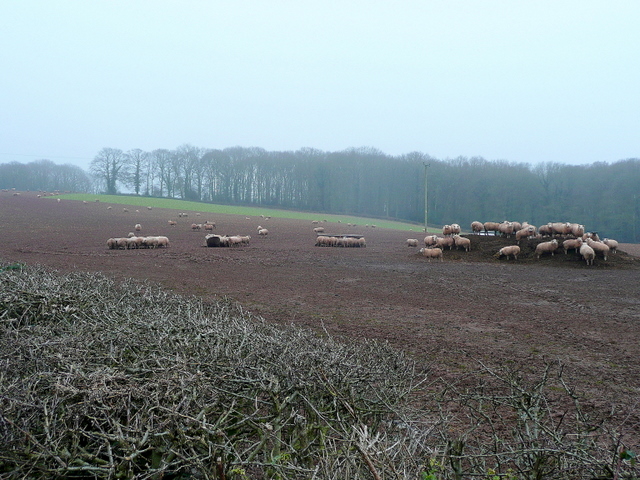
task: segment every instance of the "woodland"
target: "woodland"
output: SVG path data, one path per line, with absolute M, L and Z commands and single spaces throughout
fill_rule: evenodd
M 113 194 L 122 193 L 216 203 L 251 205 L 325 213 L 345 214 L 402 220 L 423 224 L 425 220 L 425 185 L 427 193 L 428 224 L 433 225 L 457 223 L 465 227 L 475 220 L 484 221 L 517 220 L 539 225 L 557 221 L 566 221 L 584 224 L 587 230 L 625 242 L 640 242 L 639 216 L 640 158 L 626 159 L 611 163 L 602 162 L 580 165 L 546 162 L 531 164 L 463 157 L 441 160 L 419 152 L 391 156 L 373 148 L 355 148 L 334 152 L 305 148 L 295 151 L 270 151 L 260 148 L 233 147 L 222 149 L 205 149 L 186 144 L 173 150 L 159 149 L 147 152 L 139 149 L 125 151 L 106 147 L 99 151 L 91 162 L 88 173 L 73 165 L 57 165 L 47 159 L 24 164 L 13 162 L 0 165 L 0 189 L 89 192 Z

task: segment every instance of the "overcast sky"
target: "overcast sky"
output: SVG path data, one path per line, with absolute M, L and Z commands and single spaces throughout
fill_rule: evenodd
M 535 163 L 549 161 L 578 165 L 640 157 L 640 1 L 541 0 L 302 1 L 165 1 L 7 0 L 0 3 L 0 163 L 45 158 L 86 167 L 102 147 L 151 150 L 189 144 L 204 148 L 262 147 L 268 150 L 296 150 L 305 146 L 327 151 L 366 146 L 394 155 L 419 151 L 440 159 L 479 155 L 489 160 Z

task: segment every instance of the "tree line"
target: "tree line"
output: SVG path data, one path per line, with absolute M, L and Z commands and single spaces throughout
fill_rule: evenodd
M 423 224 L 425 217 L 425 178 L 426 176 L 428 225 L 458 223 L 467 228 L 472 221 L 527 221 L 538 226 L 553 221 L 570 221 L 584 224 L 588 230 L 626 242 L 640 242 L 640 159 L 627 159 L 612 163 L 600 162 L 587 165 L 568 165 L 549 161 L 534 165 L 504 161 L 489 161 L 480 157 L 440 160 L 418 151 L 393 157 L 373 148 L 355 148 L 334 152 L 305 148 L 295 151 L 270 151 L 260 148 L 233 147 L 222 149 L 207 149 L 185 144 L 173 150 L 159 149 L 147 152 L 139 149 L 124 151 L 113 148 L 103 148 L 90 163 L 94 181 L 92 191 L 114 194 L 125 190 L 139 195 L 174 198 L 215 203 L 256 205 L 328 213 L 357 215 L 403 220 Z
M 93 186 L 93 179 L 81 167 L 69 164 L 60 165 L 46 159 L 41 159 L 26 164 L 15 162 L 0 164 L 0 189 L 9 189 L 14 188 L 21 191 L 43 191 L 52 192 L 56 191 L 65 192 L 89 192 Z

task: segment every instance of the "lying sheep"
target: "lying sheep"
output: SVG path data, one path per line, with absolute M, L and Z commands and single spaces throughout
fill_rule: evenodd
M 587 244 L 594 250 L 596 254 L 600 254 L 602 255 L 604 260 L 606 261 L 610 248 L 605 244 L 601 242 L 588 238 L 587 240 Z
M 177 224 L 177 222 L 172 220 L 169 220 L 168 223 L 170 226 L 176 226 Z
M 428 259 L 430 263 L 432 258 L 439 258 L 442 263 L 443 259 L 443 250 L 440 248 L 435 247 L 437 248 L 421 248 L 418 252 Z
M 536 258 L 540 260 L 540 256 L 544 253 L 549 253 L 553 256 L 555 251 L 558 247 L 558 242 L 555 238 L 554 240 L 539 243 L 536 247 L 535 252 Z
M 268 229 L 264 228 L 262 228 L 258 230 L 258 235 L 263 236 L 267 236 L 269 233 Z
M 521 250 L 519 246 L 517 245 L 509 245 L 511 246 L 507 246 L 500 249 L 495 256 L 499 258 L 502 256 L 506 256 L 508 261 L 510 255 L 512 255 L 515 261 L 516 259 L 517 261 L 517 256 L 520 254 Z
M 325 232 L 325 231 L 324 227 L 316 227 L 312 229 L 314 230 L 313 231 L 317 234 L 317 233 L 321 233 Z
M 465 251 L 468 252 L 471 250 L 471 240 L 465 237 L 463 237 L 457 234 L 455 234 L 454 236 L 453 234 L 454 243 L 457 249 L 464 248 Z
M 614 240 L 615 239 L 604 238 L 602 242 L 610 248 L 611 253 L 615 254 L 616 252 L 617 254 L 617 249 L 619 244 L 618 241 Z
M 579 250 L 583 242 L 582 243 L 582 238 L 578 238 L 574 239 L 568 239 L 563 242 L 563 248 L 566 255 L 568 252 L 568 250 L 572 250 L 572 249 L 576 251 L 576 253 L 580 251 Z
M 596 255 L 595 256 L 595 252 L 587 243 L 583 243 L 580 248 L 579 252 L 580 254 L 586 262 L 587 265 L 593 265 L 594 260 Z

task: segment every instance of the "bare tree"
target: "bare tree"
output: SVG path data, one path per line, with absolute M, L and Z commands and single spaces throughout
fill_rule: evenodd
M 127 155 L 121 150 L 112 148 L 104 147 L 90 163 L 90 171 L 105 184 L 107 194 L 117 194 L 117 183 L 123 179 L 123 174 L 125 173 L 128 159 Z

